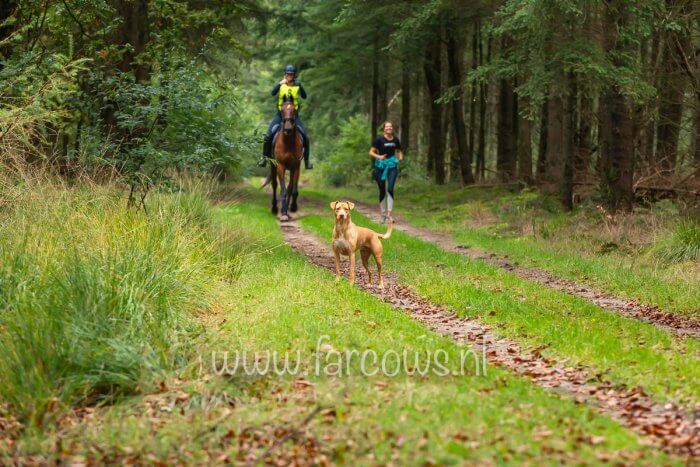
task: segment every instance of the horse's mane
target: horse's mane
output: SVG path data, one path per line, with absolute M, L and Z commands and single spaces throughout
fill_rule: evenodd
M 292 97 L 288 95 L 284 95 L 286 96 L 283 96 L 283 106 L 287 105 L 291 105 L 294 110 L 296 110 L 296 106 L 294 105 L 294 101 Z

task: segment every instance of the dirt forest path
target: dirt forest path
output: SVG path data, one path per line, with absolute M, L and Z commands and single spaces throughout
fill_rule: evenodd
M 412 226 L 399 216 L 396 216 L 395 228 L 408 234 L 436 244 L 448 251 L 458 253 L 470 258 L 486 262 L 513 273 L 526 280 L 536 282 L 549 288 L 582 298 L 606 310 L 634 319 L 650 323 L 681 337 L 691 337 L 700 340 L 700 320 L 689 319 L 674 313 L 663 310 L 655 306 L 641 303 L 631 300 L 618 297 L 606 292 L 600 291 L 579 282 L 558 277 L 543 269 L 520 266 L 512 263 L 507 257 L 503 257 L 467 246 L 457 244 L 447 235 L 424 228 Z M 376 208 L 365 203 L 352 199 L 356 210 L 373 221 L 378 222 L 379 218 Z
M 372 285 L 367 285 L 365 272 L 359 268 L 357 276 L 357 286 L 368 293 L 388 303 L 439 333 L 463 345 L 470 345 L 478 355 L 484 355 L 486 360 L 490 364 L 502 367 L 515 374 L 526 377 L 539 386 L 587 404 L 617 420 L 668 452 L 692 458 L 700 458 L 700 420 L 690 408 L 670 404 L 662 404 L 653 400 L 640 388 L 627 389 L 614 386 L 611 381 L 592 377 L 594 372 L 584 367 L 567 367 L 538 353 L 524 350 L 517 342 L 495 336 L 489 327 L 472 318 L 461 318 L 448 308 L 434 304 L 418 295 L 408 287 L 399 283 L 392 272 L 385 273 L 386 287 L 382 289 Z M 286 242 L 315 265 L 334 271 L 333 260 L 329 243 L 302 229 L 296 220 L 279 224 Z M 306 202 L 306 212 L 320 207 L 319 203 Z M 343 272 L 347 278 L 347 261 L 343 261 Z

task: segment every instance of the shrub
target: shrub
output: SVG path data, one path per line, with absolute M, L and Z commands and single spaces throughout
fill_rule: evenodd
M 368 140 L 369 126 L 365 117 L 361 116 L 354 116 L 341 124 L 338 138 L 334 140 L 332 150 L 328 156 L 318 164 L 318 176 L 322 185 L 338 187 L 354 184 L 370 179 L 371 162 L 368 155 L 370 144 Z

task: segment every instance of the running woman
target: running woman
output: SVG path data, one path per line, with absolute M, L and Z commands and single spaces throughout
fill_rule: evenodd
M 394 186 L 397 178 L 399 161 L 403 161 L 403 153 L 401 148 L 401 144 L 398 138 L 394 136 L 392 122 L 388 121 L 383 123 L 382 131 L 382 135 L 378 136 L 374 142 L 369 152 L 370 157 L 375 159 L 374 169 L 371 174 L 378 185 L 381 216 L 381 222 L 385 223 L 390 219 L 393 208 L 394 198 Z

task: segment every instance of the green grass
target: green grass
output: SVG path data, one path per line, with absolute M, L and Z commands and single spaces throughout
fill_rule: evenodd
M 670 236 L 658 245 L 655 249 L 654 254 L 661 259 L 672 262 L 692 261 L 696 262 L 700 262 L 700 223 L 693 221 L 684 221 L 677 226 Z
M 194 318 L 194 312 L 210 307 L 218 281 L 234 276 L 241 260 L 236 250 L 221 247 L 221 237 L 210 226 L 208 201 L 200 194 L 163 195 L 152 198 L 149 216 L 129 210 L 112 189 L 94 187 L 68 188 L 50 184 L 22 187 L 12 205 L 0 213 L 0 353 L 0 397 L 22 422 L 30 426 L 41 426 L 50 418 L 77 404 L 102 402 L 153 386 L 157 378 L 183 364 L 191 351 L 193 341 L 205 331 Z
M 700 392 L 700 345 L 696 340 L 675 338 L 654 326 L 621 317 L 582 300 L 524 280 L 499 268 L 442 249 L 434 244 L 395 231 L 385 248 L 385 268 L 398 272 L 400 280 L 435 302 L 449 306 L 459 314 L 476 317 L 496 327 L 499 333 L 529 345 L 545 347 L 544 353 L 573 366 L 581 362 L 616 382 L 631 386 L 640 385 L 660 400 L 673 400 L 697 403 Z M 302 219 L 302 225 L 323 238 L 330 238 L 333 224 L 330 216 L 309 216 Z M 370 222 L 355 212 L 352 220 L 381 232 L 383 227 Z
M 402 183 L 400 179 L 396 189 L 396 213 L 415 226 L 433 229 L 450 234 L 456 243 L 509 257 L 518 264 L 545 269 L 559 276 L 580 281 L 621 296 L 651 304 L 700 320 L 700 301 L 697 224 L 689 221 L 678 221 L 683 217 L 676 206 L 668 202 L 661 202 L 649 209 L 640 209 L 631 215 L 609 218 L 592 204 L 583 204 L 572 214 L 562 213 L 555 201 L 534 191 L 515 193 L 502 188 L 436 186 L 413 182 Z M 372 204 L 377 203 L 374 186 L 351 189 L 353 197 Z M 346 189 L 325 188 L 305 193 L 328 198 L 341 198 L 350 192 Z
M 567 462 L 592 463 L 611 458 L 634 460 L 640 458 L 651 464 L 668 464 L 674 460 L 638 442 L 636 436 L 609 418 L 490 366 L 486 375 L 406 377 L 330 377 L 306 375 L 312 386 L 294 384 L 296 377 L 217 377 L 205 368 L 201 376 L 190 366 L 169 376 L 165 388 L 150 395 L 130 398 L 97 412 L 94 417 L 48 430 L 43 436 L 26 436 L 16 441 L 15 453 L 78 460 L 205 463 L 244 459 L 247 453 L 257 460 L 265 448 L 250 440 L 297 427 L 318 403 L 327 409 L 309 422 L 307 443 L 290 440 L 272 454 L 298 457 L 312 448 L 332 461 L 359 464 L 409 463 L 524 462 L 551 464 Z M 283 243 L 276 222 L 264 206 L 246 203 L 218 208 L 216 217 L 227 229 L 246 232 L 247 238 L 256 239 L 237 276 L 199 318 L 208 325 L 207 339 L 196 342 L 198 352 L 207 357 L 212 350 L 301 351 L 307 371 L 319 337 L 326 334 L 335 349 L 411 350 L 428 351 L 443 350 L 453 358 L 461 350 L 455 343 L 429 331 L 403 313 L 343 282 L 335 284 L 331 273 L 313 266 Z

